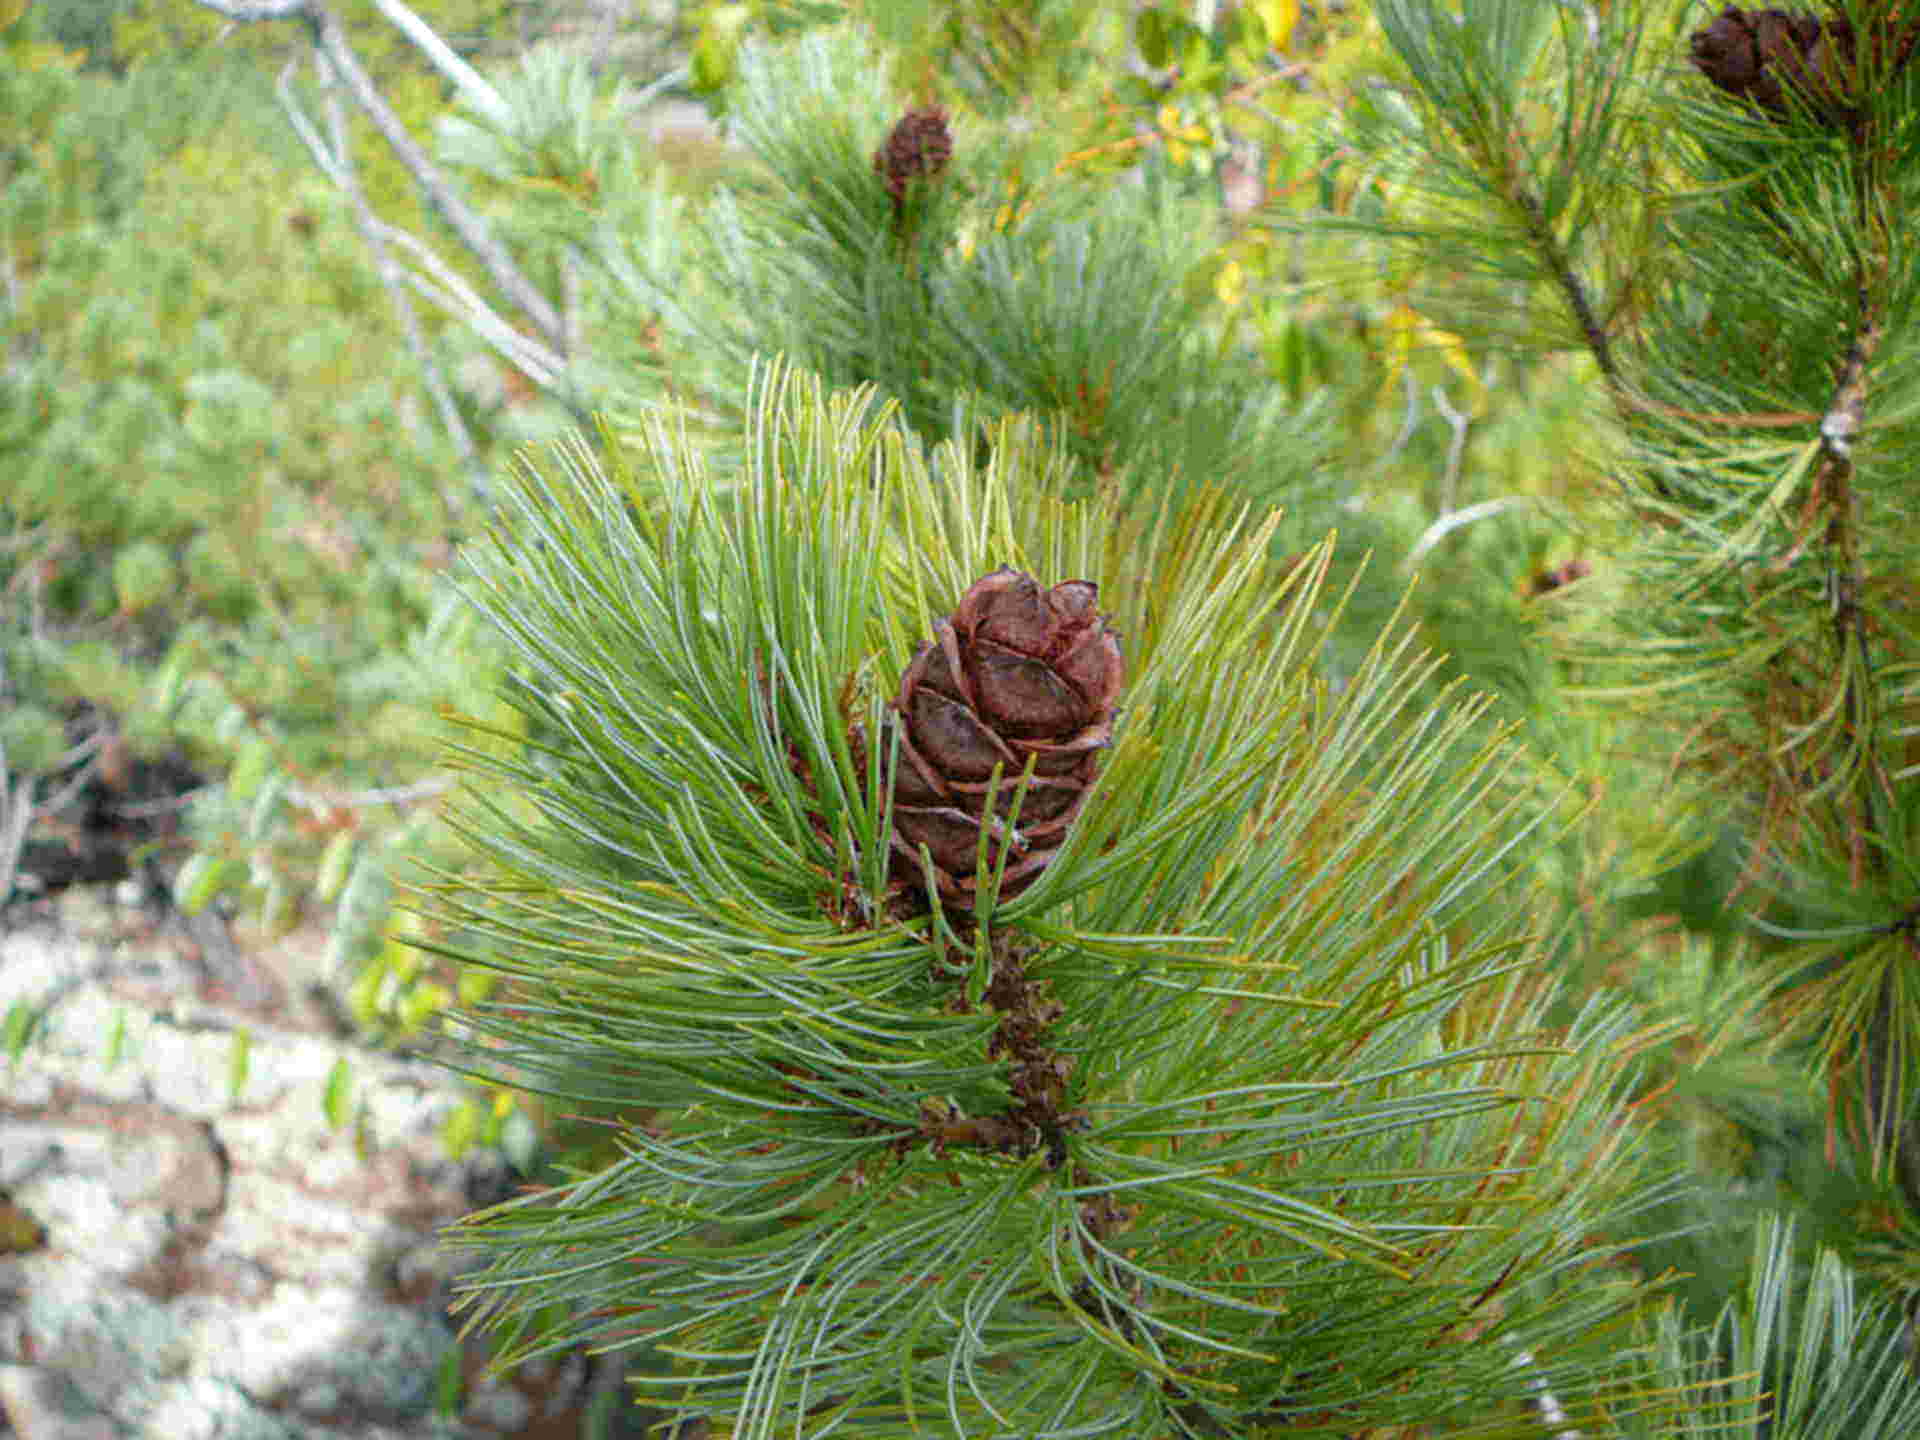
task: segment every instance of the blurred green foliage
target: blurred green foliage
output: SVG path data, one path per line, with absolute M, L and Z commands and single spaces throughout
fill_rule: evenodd
M 292 136 L 250 31 L 233 47 L 212 44 L 214 17 L 192 7 L 124 7 L 108 14 L 40 4 L 0 33 L 0 249 L 7 313 L 0 427 L 0 681 L 10 768 L 30 775 L 51 765 L 78 734 L 118 736 L 135 760 L 178 752 L 209 782 L 191 807 L 200 904 L 224 893 L 269 931 L 325 911 L 314 885 L 331 840 L 350 836 L 359 864 L 377 869 L 408 851 L 432 853 L 440 706 L 489 712 L 490 651 L 442 578 L 459 540 L 478 520 L 452 448 L 437 431 L 392 310 L 345 207 Z M 463 385 L 462 401 L 483 447 L 508 404 L 498 368 L 430 318 L 429 335 Z M 358 913 L 356 933 L 334 935 L 342 966 L 378 951 L 387 914 Z M 440 101 L 416 81 L 418 113 Z

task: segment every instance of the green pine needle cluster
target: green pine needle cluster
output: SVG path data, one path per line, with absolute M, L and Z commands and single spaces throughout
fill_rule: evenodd
M 466 1021 L 492 1074 L 625 1114 L 615 1164 L 480 1216 L 462 1236 L 488 1258 L 471 1295 L 476 1315 L 525 1333 L 519 1352 L 645 1338 L 669 1357 L 657 1401 L 726 1420 L 733 1434 L 1130 1435 L 1452 1422 L 1475 1433 L 1531 1433 L 1543 1364 L 1577 1409 L 1619 1402 L 1591 1337 L 1642 1297 L 1616 1246 L 1589 1242 L 1596 1221 L 1646 1193 L 1624 1140 L 1629 1021 L 1604 1007 L 1549 1029 L 1545 987 L 1510 910 L 1482 896 L 1511 826 L 1495 796 L 1512 748 L 1482 740 L 1469 764 L 1439 768 L 1477 721 L 1474 704 L 1414 705 L 1431 662 L 1386 639 L 1336 691 L 1315 661 L 1338 600 L 1320 592 L 1326 550 L 1277 567 L 1262 523 L 1223 496 L 1131 520 L 1098 499 L 1070 500 L 1066 457 L 1034 425 L 997 424 L 985 468 L 953 443 L 924 450 L 890 405 L 773 366 L 755 376 L 744 465 L 716 471 L 662 419 L 637 461 L 576 445 L 523 473 L 474 572 L 474 596 L 512 648 L 530 747 L 520 759 L 479 751 L 468 830 L 491 870 L 440 895 L 465 958 L 502 972 L 501 998 Z M 1002 564 L 1095 582 L 1125 641 L 1131 678 L 1113 751 L 1064 852 L 1033 888 L 970 919 L 888 908 L 889 756 L 849 738 L 877 735 L 897 675 L 968 582 Z M 1022 973 L 1066 1088 L 1059 1125 L 1032 1145 L 1007 1144 L 1006 976 Z

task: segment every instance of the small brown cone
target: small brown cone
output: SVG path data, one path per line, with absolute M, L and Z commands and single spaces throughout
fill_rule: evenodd
M 972 909 L 978 883 L 975 871 L 982 829 L 987 829 L 989 868 L 1007 852 L 1001 894 L 1009 897 L 1030 886 L 1056 855 L 1098 772 L 1100 752 L 1108 746 L 1125 668 L 1118 639 L 1096 607 L 1097 586 L 1077 579 L 1044 590 L 1029 575 L 1004 567 L 974 583 L 905 671 L 894 706 L 901 740 L 894 783 L 892 847 L 897 878 L 924 887 L 920 847 L 927 846 L 940 901 L 955 908 Z M 1034 772 L 1013 827 L 1004 824 L 1030 761 Z M 1002 771 L 991 817 L 985 812 L 995 765 Z
M 1750 99 L 1774 115 L 1783 115 L 1787 109 L 1783 82 L 1796 77 L 1803 64 L 1803 55 L 1819 38 L 1821 23 L 1811 15 L 1792 15 L 1777 9 L 1748 11 L 1729 5 L 1706 27 L 1692 34 L 1690 41 L 1692 63 L 1716 86 L 1736 98 Z
M 1729 5 L 1707 26 L 1690 35 L 1691 62 L 1712 84 L 1733 97 L 1750 100 L 1779 120 L 1788 114 L 1790 92 L 1828 124 L 1851 126 L 1859 119 L 1858 105 L 1866 84 L 1883 82 L 1910 61 L 1920 31 L 1920 24 L 1890 15 L 1876 16 L 1866 27 L 1869 77 L 1862 77 L 1858 63 L 1860 48 L 1853 23 L 1843 15 L 1820 17 L 1773 8 L 1748 10 Z
M 903 207 L 908 183 L 916 179 L 929 180 L 938 176 L 946 167 L 952 155 L 953 145 L 945 111 L 940 106 L 927 106 L 908 111 L 897 123 L 873 156 L 873 167 L 893 200 L 896 212 Z

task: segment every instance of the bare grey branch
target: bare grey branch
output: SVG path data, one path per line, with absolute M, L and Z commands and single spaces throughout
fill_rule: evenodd
M 336 181 L 350 201 L 360 231 L 371 253 L 401 324 L 408 348 L 438 411 L 446 434 L 452 439 L 469 474 L 475 496 L 484 503 L 490 489 L 474 443 L 434 355 L 428 347 L 401 272 L 356 175 L 344 108 L 340 103 L 335 74 L 326 58 L 317 52 L 314 56 L 316 75 L 325 99 L 332 141 L 331 149 Z
M 311 18 L 310 0 L 257 0 L 253 3 L 244 3 L 240 0 L 196 0 L 203 6 L 235 21 L 245 23 L 289 19 L 304 16 Z
M 317 44 L 356 103 L 377 128 L 424 193 L 501 290 L 530 321 L 552 350 L 564 351 L 564 326 L 554 306 L 527 280 L 481 216 L 464 202 L 384 99 L 361 64 L 337 18 L 318 0 L 271 0 L 258 4 L 242 4 L 232 0 L 197 0 L 207 8 L 237 21 L 301 18 L 313 29 Z
M 436 208 L 506 296 L 531 320 L 544 340 L 556 350 L 564 348 L 563 329 L 559 315 L 549 301 L 527 281 L 481 217 L 464 202 L 409 133 L 362 68 L 338 20 L 328 12 L 319 11 L 319 43 L 355 101 L 380 132 Z
M 435 67 L 453 83 L 467 100 L 497 126 L 508 127 L 513 119 L 511 109 L 497 89 L 453 50 L 426 22 L 400 0 L 373 0 L 375 7 L 409 39 Z

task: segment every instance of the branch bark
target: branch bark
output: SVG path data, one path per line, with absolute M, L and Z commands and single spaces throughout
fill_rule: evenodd
M 360 64 L 337 18 L 314 0 L 309 0 L 321 47 L 350 94 L 415 179 L 431 205 L 442 215 L 495 283 L 535 327 L 550 347 L 565 353 L 565 331 L 557 310 L 522 274 L 481 217 L 464 202 L 409 133 Z M 199 0 L 210 5 L 216 0 Z

